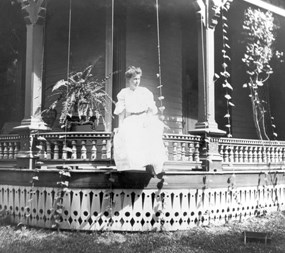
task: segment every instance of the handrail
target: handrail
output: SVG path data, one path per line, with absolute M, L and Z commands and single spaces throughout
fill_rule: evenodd
M 267 168 L 276 169 L 282 169 L 285 164 L 285 141 L 256 140 L 246 139 L 242 139 L 220 138 L 218 142 L 219 144 L 219 151 L 224 163 L 223 168 L 225 169 L 229 168 L 240 169 L 269 169 Z
M 81 163 L 106 163 L 111 164 L 113 160 L 112 151 L 113 132 L 47 132 L 35 134 L 36 144 L 40 161 L 44 163 L 59 163 L 65 160 Z M 275 140 L 271 141 L 265 140 L 245 139 L 223 138 L 217 138 L 218 152 L 222 158 L 223 170 L 232 169 L 242 170 L 253 169 L 266 169 L 270 168 L 279 169 L 285 167 L 285 141 L 279 141 Z M 202 138 L 200 136 L 184 134 L 176 134 L 168 133 L 163 135 L 163 138 L 168 159 L 168 163 L 172 166 L 183 166 L 190 170 L 194 168 L 201 168 L 201 163 L 204 158 L 202 151 L 204 146 Z M 9 135 L 0 135 L 0 161 L 16 161 L 16 156 L 21 149 L 20 144 L 21 139 L 19 135 L 15 134 Z

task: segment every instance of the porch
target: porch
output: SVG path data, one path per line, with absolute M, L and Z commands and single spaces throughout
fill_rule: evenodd
M 284 153 L 285 143 L 280 141 L 267 141 L 206 137 L 190 135 L 164 134 L 164 139 L 168 160 L 165 164 L 165 174 L 160 178 L 154 178 L 150 173 L 143 171 L 135 171 L 117 172 L 112 157 L 112 134 L 108 132 L 57 132 L 35 134 L 35 146 L 38 151 L 30 156 L 30 160 L 24 168 L 20 155 L 22 136 L 16 135 L 0 136 L 0 211 L 8 214 L 14 223 L 22 222 L 36 227 L 86 230 L 109 230 L 116 231 L 183 230 L 198 225 L 213 223 L 223 223 L 231 219 L 241 219 L 275 210 L 284 209 L 285 182 L 284 171 Z M 213 150 L 213 145 L 217 147 L 218 154 L 210 154 L 209 147 Z

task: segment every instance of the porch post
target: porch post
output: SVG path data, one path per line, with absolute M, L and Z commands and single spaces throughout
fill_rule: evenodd
M 46 130 L 50 130 L 43 121 L 41 116 L 42 98 L 42 80 L 43 62 L 44 42 L 43 38 L 45 17 L 46 10 L 44 6 L 45 2 L 44 0 L 21 0 L 22 10 L 26 24 L 26 37 L 27 35 L 26 56 L 25 103 L 25 114 L 20 126 L 14 128 L 14 132 L 19 132 L 21 139 L 21 145 L 19 153 L 17 157 L 18 166 L 31 168 L 31 163 L 34 157 L 33 155 L 32 148 L 33 143 L 31 140 L 31 135 L 33 131 Z
M 106 84 L 106 91 L 108 95 L 112 98 L 113 88 L 113 74 L 112 76 L 113 70 L 113 56 L 114 34 L 114 0 L 109 0 L 107 4 L 106 23 L 106 58 L 105 69 L 106 71 L 105 76 L 107 76 L 111 75 L 109 79 L 107 80 Z M 106 131 L 112 131 L 112 102 L 109 102 L 106 106 L 105 122 L 106 122 Z
M 225 131 L 218 129 L 218 126 L 215 120 L 215 87 L 214 80 L 215 68 L 214 53 L 215 49 L 214 42 L 214 37 L 215 27 L 217 23 L 217 18 L 219 17 L 221 8 L 228 0 L 196 0 L 195 2 L 198 12 L 198 121 L 195 126 L 194 130 L 189 131 L 190 133 L 203 135 L 206 139 L 212 136 L 222 136 L 226 134 Z M 206 170 L 219 170 L 221 167 L 221 157 L 218 151 L 218 146 L 216 142 L 206 142 L 207 147 L 204 158 Z

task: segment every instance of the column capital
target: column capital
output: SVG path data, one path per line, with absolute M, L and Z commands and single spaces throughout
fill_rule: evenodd
M 45 21 L 46 9 L 46 1 L 44 0 L 20 0 L 21 2 L 22 7 L 22 11 L 24 18 L 25 21 L 27 25 L 33 25 L 37 24 L 39 25 L 43 25 Z

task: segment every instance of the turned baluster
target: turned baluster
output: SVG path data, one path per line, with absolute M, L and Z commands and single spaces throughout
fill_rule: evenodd
M 273 147 L 271 147 L 271 163 L 275 163 L 275 148 Z
M 248 150 L 248 146 L 244 146 L 243 149 L 243 161 L 246 163 L 250 162 L 249 161 Z
M 283 160 L 283 148 L 281 147 L 279 147 L 279 161 L 282 162 Z
M 187 143 L 183 142 L 181 144 L 181 158 L 184 162 L 185 161 L 187 160 L 186 153 L 186 144 Z
M 44 151 L 45 146 L 44 148 L 44 142 L 42 141 L 40 141 L 40 145 L 38 146 L 40 146 L 39 157 L 40 159 L 44 159 L 44 153 L 45 149 Z
M 280 149 L 282 148 L 278 147 L 276 149 L 276 162 L 278 163 L 282 161 L 281 158 L 281 153 Z
M 16 159 L 18 152 L 18 143 L 16 142 L 14 142 L 14 153 L 13 158 Z M 1 149 L 0 151 L 0 157 L 1 155 Z M 1 160 L 1 156 L 0 158 Z
M 270 148 L 268 147 L 266 147 L 266 162 L 269 163 L 270 163 Z
M 281 152 L 282 162 L 285 161 L 285 148 L 281 148 Z
M 224 158 L 224 162 L 229 162 L 229 147 L 226 145 L 225 144 L 223 148 Z
M 107 159 L 107 157 L 106 153 L 107 149 L 106 144 L 107 144 L 106 140 L 102 140 L 102 144 L 101 155 L 101 159 Z
M 239 147 L 238 146 L 234 146 L 233 148 L 233 152 L 234 162 L 239 162 Z
M 253 157 L 252 148 L 253 150 L 252 146 L 249 146 L 248 149 L 248 162 L 251 163 L 253 162 Z
M 233 146 L 229 146 L 229 161 L 230 163 L 234 162 L 234 147 Z
M 14 158 L 14 154 L 12 153 L 14 153 L 13 149 L 13 145 L 12 142 L 9 142 L 8 146 L 9 144 L 8 149 L 8 159 L 13 159 Z
M 57 141 L 55 141 L 54 144 L 54 148 L 53 152 L 54 150 L 54 155 L 53 159 L 56 160 L 60 159 L 59 158 L 59 146 Z
M 81 142 L 81 159 L 85 159 L 83 160 L 87 159 L 87 155 L 86 142 L 87 141 L 83 140 Z
M 257 162 L 260 163 L 262 162 L 262 158 L 261 147 L 257 147 Z
M 178 146 L 177 142 L 173 142 L 173 160 L 176 161 L 177 161 L 177 144 Z
M 4 148 L 3 155 L 3 159 L 8 159 L 8 151 L 7 144 L 8 143 L 4 142 Z
M 281 150 L 280 152 L 281 148 L 278 146 L 276 150 L 277 152 L 277 162 L 279 163 L 281 160 Z
M 276 164 L 278 161 L 278 153 L 277 149 L 279 149 L 277 147 L 273 147 L 273 160 Z
M 97 158 L 97 153 L 96 140 L 92 140 L 91 156 L 91 159 L 94 160 Z
M 48 140 L 46 143 L 46 159 L 51 159 L 52 158 L 51 153 L 51 144 Z
M 267 163 L 268 159 L 267 158 L 267 147 L 263 146 L 262 154 L 263 156 L 263 162 L 266 163 Z
M 0 143 L 0 159 L 3 159 L 3 150 L 2 143 Z
M 198 142 L 195 143 L 194 156 L 194 160 L 195 162 L 199 162 L 200 160 L 199 148 L 200 146 Z
M 181 150 L 182 152 L 181 147 L 181 142 L 178 142 L 177 145 L 177 153 L 176 160 L 179 161 L 182 159 L 182 156 L 181 153 L 182 155 Z
M 62 157 L 62 159 L 66 160 L 67 158 L 67 144 L 65 139 L 63 142 Z
M 274 157 L 273 148 L 271 147 L 269 147 L 269 159 L 270 163 L 273 163 L 274 161 Z
M 257 162 L 257 152 L 256 147 L 253 146 L 252 149 L 252 162 L 255 163 Z
M 193 160 L 194 150 L 194 143 L 190 142 L 188 145 L 189 154 L 188 159 L 189 161 L 193 161 L 194 159 Z
M 72 146 L 71 159 L 77 159 L 77 149 L 76 145 L 77 143 L 74 139 L 72 142 Z
M 242 146 L 238 146 L 238 159 L 240 163 L 244 162 L 243 149 L 243 147 Z

